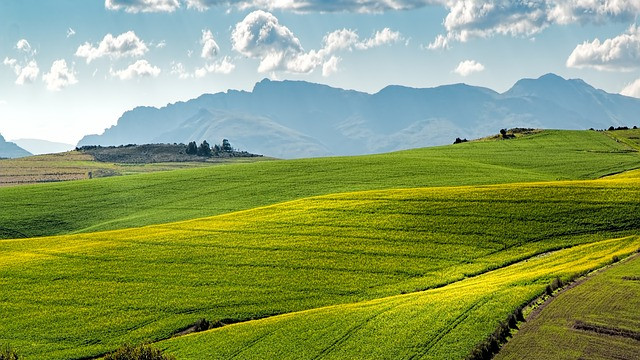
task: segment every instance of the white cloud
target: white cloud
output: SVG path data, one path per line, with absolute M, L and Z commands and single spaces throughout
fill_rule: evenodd
M 202 46 L 201 57 L 205 59 L 211 59 L 215 57 L 219 53 L 220 49 L 213 36 L 212 32 L 209 30 L 202 30 L 202 37 L 200 43 Z
M 40 71 L 38 66 L 35 60 L 31 60 L 23 67 L 21 69 L 17 74 L 18 76 L 15 82 L 16 84 L 21 85 L 25 84 L 32 83 L 36 80 Z
M 153 66 L 146 60 L 138 60 L 133 64 L 129 65 L 126 69 L 116 71 L 110 70 L 111 76 L 120 78 L 122 80 L 128 80 L 136 78 L 149 77 L 156 77 L 160 74 L 161 70 L 160 68 Z
M 258 72 L 270 72 L 278 70 L 300 73 L 308 73 L 321 63 L 320 57 L 314 52 L 306 53 L 297 37 L 285 26 L 280 24 L 277 18 L 270 13 L 259 10 L 247 15 L 242 22 L 237 23 L 232 33 L 232 45 L 234 50 L 247 57 L 259 59 L 260 63 L 258 68 Z
M 380 46 L 398 42 L 404 40 L 400 33 L 401 32 L 393 31 L 388 28 L 383 28 L 385 29 L 376 32 L 373 37 L 367 39 L 358 45 L 358 48 L 363 49 L 367 49 Z
M 15 68 L 17 64 L 17 59 L 16 59 L 5 57 L 4 61 L 3 59 L 3 64 L 10 67 L 15 69 Z
M 627 96 L 633 97 L 640 98 L 640 78 L 632 82 L 627 85 L 620 93 L 621 94 Z
M 197 78 L 201 78 L 205 76 L 210 73 L 224 74 L 228 74 L 232 72 L 235 68 L 235 64 L 232 63 L 230 57 L 225 57 L 221 60 L 196 69 L 194 75 Z
M 191 77 L 191 76 L 185 68 L 183 64 L 180 62 L 172 62 L 171 65 L 171 69 L 170 73 L 173 75 L 177 75 L 181 79 L 187 79 Z
M 75 30 L 69 27 L 66 34 L 66 37 L 69 38 L 75 35 L 76 34 Z
M 20 39 L 17 43 L 15 48 L 23 52 L 27 53 L 31 55 L 34 55 L 35 53 L 32 49 L 32 48 L 29 42 L 25 39 Z
M 640 1 L 636 0 L 627 1 L 617 0 L 520 0 L 516 1 L 496 0 L 487 1 L 473 0 L 450 0 L 444 3 L 449 12 L 444 21 L 446 34 L 437 36 L 429 45 L 429 49 L 447 48 L 454 42 L 466 42 L 473 38 L 484 38 L 499 35 L 521 36 L 530 37 L 542 31 L 552 25 L 564 25 L 574 23 L 602 23 L 610 21 L 630 21 L 640 14 Z
M 354 30 L 346 29 L 337 30 L 327 34 L 323 39 L 323 47 L 319 50 L 305 51 L 299 40 L 290 29 L 279 23 L 278 19 L 270 13 L 258 10 L 246 16 L 244 20 L 238 23 L 232 33 L 232 44 L 234 50 L 245 56 L 261 60 L 257 71 L 266 72 L 284 71 L 298 73 L 309 73 L 319 66 L 323 65 L 323 73 L 325 65 L 329 74 L 340 59 L 330 59 L 335 52 L 346 50 L 365 50 L 370 48 L 392 43 L 403 39 L 400 33 L 386 28 L 375 33 L 372 38 L 360 41 L 359 36 Z
M 43 75 L 43 80 L 46 84 L 48 90 L 55 91 L 59 91 L 65 88 L 78 82 L 74 71 L 69 69 L 67 65 L 66 60 L 61 59 L 54 61 L 51 67 L 50 72 Z
M 574 68 L 593 68 L 598 70 L 619 71 L 629 71 L 640 67 L 640 26 L 632 25 L 626 33 L 620 35 L 602 42 L 598 39 L 594 39 L 591 43 L 586 41 L 575 48 L 566 61 L 566 66 Z
M 466 61 L 461 61 L 457 67 L 454 71 L 456 73 L 460 75 L 461 76 L 465 77 L 474 73 L 483 71 L 485 68 L 482 64 L 477 62 L 474 60 L 464 60 Z
M 346 29 L 342 29 L 340 30 L 336 30 L 328 34 L 323 38 L 324 50 L 328 53 L 332 53 L 339 50 L 349 49 L 350 51 L 359 41 L 359 36 L 354 30 Z
M 172 12 L 181 6 L 179 0 L 105 0 L 105 8 L 112 10 L 123 10 L 130 13 L 147 12 Z
M 107 56 L 111 58 L 130 57 L 139 57 L 145 54 L 148 50 L 148 48 L 144 42 L 132 31 L 128 31 L 115 37 L 111 34 L 107 34 L 99 44 L 95 47 L 91 43 L 87 42 L 79 47 L 78 48 L 75 55 L 79 57 L 86 58 L 86 62 L 89 63 L 96 59 Z
M 164 40 L 162 40 L 156 44 L 155 47 L 161 49 L 166 47 L 166 41 Z
M 322 76 L 327 77 L 338 71 L 338 67 L 339 63 L 341 60 L 341 58 L 336 56 L 331 56 L 331 58 L 324 63 L 322 69 Z
M 20 85 L 30 84 L 34 82 L 37 78 L 40 70 L 36 61 L 34 60 L 30 60 L 23 64 L 20 64 L 17 59 L 5 57 L 3 64 L 11 68 L 17 76 L 15 84 Z

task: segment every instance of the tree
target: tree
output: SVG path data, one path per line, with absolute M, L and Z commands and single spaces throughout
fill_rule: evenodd
M 203 156 L 207 157 L 211 156 L 211 150 L 210 146 L 206 140 L 201 143 L 197 150 L 197 155 L 199 156 Z
M 503 138 L 506 138 L 507 134 L 507 129 L 501 129 L 500 131 L 500 135 L 501 134 Z
M 186 154 L 192 155 L 196 155 L 198 151 L 196 142 L 194 140 L 187 145 Z
M 222 144 L 222 151 L 227 152 L 232 152 L 233 150 L 233 149 L 230 144 L 228 140 L 227 139 L 223 139 Z

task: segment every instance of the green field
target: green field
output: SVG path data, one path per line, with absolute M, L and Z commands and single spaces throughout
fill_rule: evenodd
M 0 241 L 0 310 L 4 317 L 0 329 L 0 343 L 11 343 L 27 359 L 77 358 L 105 353 L 126 341 L 161 340 L 204 317 L 213 321 L 228 319 L 238 321 L 335 305 L 363 302 L 447 285 L 458 287 L 462 280 L 550 251 L 580 244 L 599 242 L 595 247 L 578 248 L 578 264 L 570 256 L 562 257 L 566 264 L 521 273 L 507 288 L 523 285 L 528 290 L 499 305 L 500 296 L 488 301 L 503 310 L 491 312 L 492 321 L 477 328 L 465 323 L 475 335 L 455 353 L 469 351 L 473 341 L 486 336 L 503 315 L 544 289 L 551 276 L 571 274 L 609 262 L 612 256 L 634 252 L 640 245 L 638 236 L 607 242 L 601 241 L 636 234 L 640 226 L 640 177 L 629 176 L 615 179 L 467 187 L 423 188 L 334 194 L 191 221 L 119 231 Z
M 158 345 L 180 359 L 264 359 L 268 358 L 291 359 L 462 359 L 517 307 L 531 300 L 556 276 L 566 277 L 606 264 L 614 254 L 628 253 L 640 244 L 640 238 L 605 241 L 564 250 L 461 281 L 441 288 L 405 295 L 396 296 L 359 303 L 317 309 L 234 325 L 201 333 L 184 336 L 163 342 Z M 521 359 L 523 352 L 518 352 L 514 359 Z M 561 356 L 548 359 L 565 359 Z
M 583 284 L 562 293 L 540 312 L 539 316 L 527 322 L 499 353 L 497 359 L 635 359 L 640 353 L 640 255 L 617 265 L 586 280 Z
M 544 131 L 537 134 L 510 140 L 474 142 L 371 156 L 274 161 L 220 166 L 207 168 L 29 186 L 0 188 L 0 238 L 29 237 L 117 229 L 184 220 L 232 212 L 310 196 L 342 192 L 381 189 L 488 184 L 594 178 L 640 167 L 640 154 L 626 143 L 614 141 L 607 133 L 590 131 Z
M 537 297 L 556 276 L 566 279 L 610 263 L 614 256 L 625 257 L 640 248 L 640 157 L 633 129 L 627 132 L 547 131 L 508 140 L 483 140 L 454 145 L 367 156 L 259 162 L 59 183 L 0 188 L 0 345 L 9 344 L 25 359 L 81 359 L 102 355 L 125 343 L 152 342 L 181 359 L 240 358 L 464 358 L 518 307 Z M 203 318 L 231 325 L 201 333 L 170 338 Z

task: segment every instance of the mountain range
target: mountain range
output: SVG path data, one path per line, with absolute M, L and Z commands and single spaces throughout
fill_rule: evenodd
M 50 141 L 38 139 L 15 139 L 11 141 L 13 142 L 22 148 L 35 155 L 57 153 L 64 152 L 72 150 L 75 146 L 71 144 Z
M 413 88 L 401 86 L 388 86 L 374 94 L 342 89 L 300 81 L 273 81 L 266 79 L 256 84 L 251 92 L 231 90 L 214 94 L 205 94 L 195 99 L 171 104 L 161 108 L 139 107 L 124 113 L 115 125 L 105 130 L 103 134 L 85 136 L 78 145 L 108 145 L 185 142 L 206 140 L 216 144 L 226 137 L 236 148 L 275 157 L 288 158 L 375 153 L 451 143 L 456 137 L 475 138 L 497 133 L 499 129 L 517 127 L 571 129 L 606 128 L 640 123 L 640 100 L 599 90 L 579 79 L 565 79 L 554 74 L 547 74 L 536 79 L 521 79 L 507 92 L 499 93 L 487 88 L 458 84 L 427 88 Z
M 0 158 L 15 158 L 27 156 L 32 155 L 31 153 L 27 151 L 20 147 L 15 143 L 6 141 L 4 137 L 0 133 Z

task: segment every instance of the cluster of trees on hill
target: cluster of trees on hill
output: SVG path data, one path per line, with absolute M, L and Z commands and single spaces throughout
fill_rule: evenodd
M 209 157 L 213 155 L 218 155 L 222 153 L 230 153 L 235 151 L 227 139 L 223 139 L 222 143 L 221 145 L 215 144 L 212 148 L 209 143 L 205 140 L 198 146 L 195 141 L 189 142 L 187 146 L 186 153 L 190 155 L 194 155 L 206 157 Z
M 607 129 L 599 129 L 597 130 L 593 128 L 588 129 L 594 131 L 608 131 L 623 130 L 627 130 L 632 129 L 637 130 L 638 128 L 638 126 L 634 126 L 631 128 L 630 128 L 626 126 L 621 126 L 617 127 L 611 126 Z

